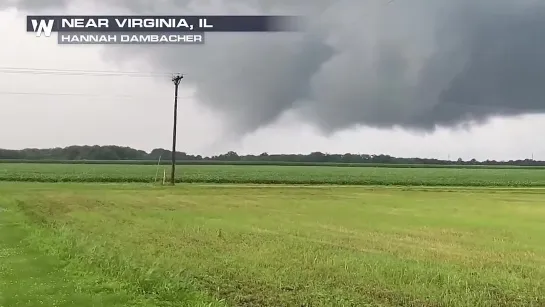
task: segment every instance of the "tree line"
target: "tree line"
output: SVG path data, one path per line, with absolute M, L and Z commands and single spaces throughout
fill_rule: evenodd
M 355 154 L 348 153 L 340 154 L 331 154 L 319 152 L 313 152 L 309 154 L 272 154 L 264 153 L 257 155 L 240 155 L 233 151 L 213 156 L 193 155 L 178 151 L 175 158 L 179 161 L 192 161 L 255 162 L 314 163 L 349 163 L 353 164 L 364 163 L 389 164 L 471 165 L 509 165 L 532 166 L 545 166 L 545 161 L 536 161 L 531 159 L 503 161 L 488 160 L 484 161 L 477 161 L 476 159 L 464 160 L 460 158 L 456 160 L 446 160 L 423 158 L 413 158 L 393 157 L 389 155 Z M 16 150 L 0 149 L 0 160 L 42 160 L 75 161 L 79 160 L 100 161 L 137 161 L 156 161 L 160 159 L 167 160 L 171 159 L 171 151 L 158 148 L 148 152 L 129 147 L 115 146 L 97 146 L 70 146 L 62 148 L 37 149 L 31 148 Z

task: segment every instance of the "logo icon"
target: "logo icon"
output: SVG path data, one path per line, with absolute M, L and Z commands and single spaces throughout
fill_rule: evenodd
M 42 19 L 40 20 L 33 19 L 31 21 L 33 29 L 33 30 L 36 34 L 36 37 L 41 37 L 43 32 L 46 37 L 50 37 L 53 29 L 54 21 L 53 19 L 47 20 Z

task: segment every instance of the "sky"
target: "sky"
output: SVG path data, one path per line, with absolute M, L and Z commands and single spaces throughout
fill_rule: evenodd
M 506 160 L 532 158 L 545 160 L 545 145 L 538 136 L 545 127 L 545 91 L 541 81 L 545 79 L 544 41 L 532 31 L 544 16 L 535 1 L 523 0 L 517 5 L 501 0 L 496 0 L 493 12 L 484 0 L 478 2 L 439 0 L 433 4 L 422 0 L 388 2 L 379 0 L 310 1 L 302 0 L 295 5 L 286 1 L 244 0 L 229 2 L 163 1 L 155 6 L 143 1 L 60 1 L 1 0 L 0 24 L 2 43 L 0 50 L 0 148 L 44 148 L 74 145 L 120 145 L 146 150 L 170 147 L 172 134 L 173 87 L 170 77 L 90 76 L 46 75 L 10 72 L 8 68 L 57 69 L 103 71 L 187 72 L 180 86 L 178 138 L 178 150 L 194 154 L 211 155 L 233 150 L 239 153 L 307 153 L 311 152 L 385 154 L 402 157 L 430 157 L 444 159 Z M 182 14 L 295 13 L 321 17 L 300 34 L 219 34 L 208 36 L 205 46 L 123 46 L 57 45 L 55 38 L 38 38 L 25 31 L 25 15 L 33 13 L 73 14 L 160 14 L 175 8 Z

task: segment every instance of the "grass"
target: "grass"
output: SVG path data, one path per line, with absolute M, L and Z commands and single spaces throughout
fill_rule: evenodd
M 341 167 L 309 166 L 262 166 L 220 165 L 186 165 L 177 167 L 177 180 L 191 183 L 284 184 L 324 184 L 347 185 L 388 185 L 411 186 L 469 186 L 484 187 L 488 186 L 519 187 L 545 187 L 545 169 L 537 168 L 533 169 L 517 168 L 502 169 L 486 168 L 477 169 L 465 168 L 429 168 Z M 13 164 L 0 164 L 0 181 L 66 182 L 133 182 L 148 183 L 154 181 L 158 170 L 156 166 L 150 165 L 108 165 L 86 164 Z M 165 169 L 169 175 L 169 168 L 162 165 L 159 169 L 160 179 Z
M 72 266 L 68 266 L 60 259 L 39 251 L 27 241 L 30 237 L 31 231 L 26 223 L 27 219 L 13 206 L 13 202 L 9 197 L 0 197 L 0 210 L 0 307 L 16 307 L 53 306 L 61 307 L 76 306 L 86 307 L 97 306 L 134 306 L 138 307 L 157 306 L 152 301 L 129 292 L 123 284 L 108 279 L 103 276 L 87 272 Z
M 479 306 L 541 306 L 545 305 L 545 225 L 545 189 L 452 189 L 349 187 L 230 186 L 182 185 L 172 188 L 135 185 L 0 183 L 0 206 L 18 213 L 28 229 L 28 242 L 42 253 L 59 260 L 67 266 L 63 272 L 79 272 L 123 285 L 122 289 L 134 297 L 152 299 L 157 305 L 196 306 L 207 304 L 239 306 Z M 14 280 L 26 278 L 13 275 Z

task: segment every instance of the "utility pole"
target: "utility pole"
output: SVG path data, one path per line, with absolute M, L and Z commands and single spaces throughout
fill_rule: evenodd
M 174 104 L 173 124 L 173 128 L 172 151 L 172 158 L 171 181 L 171 185 L 175 185 L 175 178 L 176 156 L 176 149 L 177 127 L 177 118 L 178 96 L 178 91 L 179 85 L 182 79 L 183 79 L 183 75 L 179 74 L 180 75 L 175 75 L 172 79 L 173 84 L 174 82 L 175 87 Z

